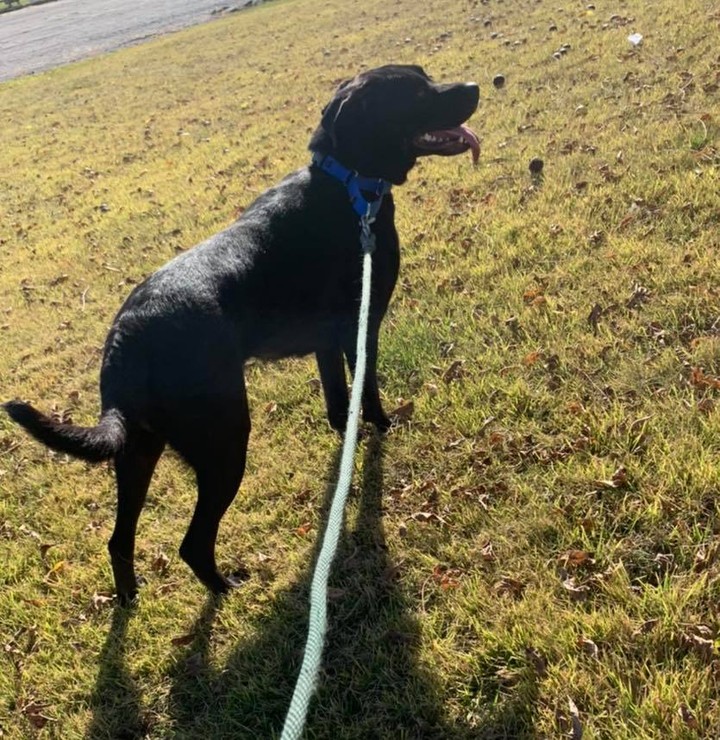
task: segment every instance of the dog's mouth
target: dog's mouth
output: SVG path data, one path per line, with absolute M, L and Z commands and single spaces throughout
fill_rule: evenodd
M 478 162 L 480 153 L 480 143 L 478 137 L 468 126 L 462 124 L 456 127 L 427 132 L 415 137 L 413 143 L 419 156 L 429 155 L 454 156 L 471 149 L 474 164 Z

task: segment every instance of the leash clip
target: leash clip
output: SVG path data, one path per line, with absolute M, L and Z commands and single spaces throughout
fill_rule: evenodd
M 361 232 L 360 237 L 360 242 L 363 252 L 367 254 L 373 254 L 376 248 L 376 237 L 370 228 L 375 219 L 374 215 L 371 215 L 372 209 L 372 205 L 368 203 L 367 212 L 360 219 Z

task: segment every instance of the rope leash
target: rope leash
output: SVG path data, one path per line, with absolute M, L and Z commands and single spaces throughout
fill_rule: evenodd
M 352 479 L 354 459 L 357 442 L 360 408 L 366 365 L 366 352 L 372 270 L 372 255 L 375 245 L 375 237 L 369 228 L 373 220 L 368 213 L 361 218 L 361 235 L 360 240 L 363 252 L 362 287 L 356 353 L 356 363 L 337 486 L 332 501 L 322 545 L 317 561 L 311 587 L 308 633 L 303 660 L 280 740 L 297 740 L 303 732 L 310 699 L 315 691 L 327 627 L 327 584 L 343 523 L 345 506 Z

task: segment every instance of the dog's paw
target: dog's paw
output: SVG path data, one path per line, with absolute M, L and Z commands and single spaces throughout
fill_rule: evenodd
M 127 592 L 120 592 L 116 593 L 116 604 L 121 607 L 127 608 L 136 606 L 138 602 L 138 593 L 137 589 Z
M 347 424 L 347 420 L 348 416 L 346 411 L 345 413 L 336 413 L 328 414 L 328 421 L 332 429 L 342 435 L 345 431 Z
M 373 424 L 380 433 L 385 433 L 392 427 L 392 420 L 381 410 L 371 412 L 363 413 L 363 421 Z

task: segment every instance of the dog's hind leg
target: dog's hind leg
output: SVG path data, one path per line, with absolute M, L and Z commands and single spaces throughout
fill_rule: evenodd
M 328 420 L 332 428 L 340 433 L 344 432 L 347 420 L 349 402 L 347 384 L 342 351 L 339 346 L 327 348 L 317 351 L 316 357 L 327 409 Z
M 186 431 L 183 438 L 170 441 L 195 470 L 198 490 L 198 498 L 192 519 L 180 548 L 180 555 L 203 584 L 212 592 L 218 594 L 227 592 L 235 584 L 218 572 L 215 556 L 215 547 L 220 521 L 236 495 L 244 474 L 247 447 L 250 431 L 250 420 L 246 398 L 242 398 L 208 406 L 204 419 L 193 419 L 193 429 Z
M 127 439 L 122 449 L 114 458 L 118 498 L 115 528 L 108 544 L 118 600 L 125 604 L 136 596 L 138 586 L 134 568 L 134 554 L 136 527 L 154 469 L 165 444 L 162 439 L 146 431 L 135 429 L 129 430 Z

